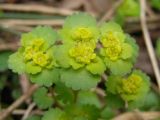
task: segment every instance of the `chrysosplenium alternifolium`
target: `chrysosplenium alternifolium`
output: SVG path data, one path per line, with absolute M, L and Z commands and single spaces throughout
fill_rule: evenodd
M 91 16 L 87 14 L 83 13 L 78 13 L 67 17 L 61 30 L 57 33 L 50 27 L 43 27 L 41 26 L 36 28 L 30 32 L 22 34 L 21 41 L 21 46 L 16 53 L 10 56 L 9 61 L 9 68 L 16 72 L 20 74 L 26 73 L 31 81 L 40 85 L 49 86 L 62 82 L 67 87 L 77 90 L 81 89 L 83 90 L 87 90 L 91 88 L 96 87 L 102 76 L 105 72 L 109 73 L 109 80 L 107 83 L 107 87 L 108 91 L 114 94 L 120 95 L 123 100 L 128 101 L 137 99 L 143 95 L 148 91 L 149 86 L 147 78 L 142 72 L 132 71 L 133 66 L 136 60 L 138 53 L 138 47 L 135 42 L 134 39 L 124 32 L 118 24 L 114 22 L 109 22 L 105 23 L 98 27 L 95 19 Z

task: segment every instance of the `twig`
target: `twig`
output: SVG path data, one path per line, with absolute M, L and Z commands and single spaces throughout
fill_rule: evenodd
M 149 33 L 146 22 L 146 17 L 145 13 L 146 7 L 146 0 L 140 0 L 141 10 L 141 20 L 140 18 L 141 22 L 141 26 L 143 31 L 144 41 L 145 39 L 145 44 L 146 44 L 149 55 L 152 65 L 154 72 L 159 88 L 160 90 L 160 72 L 158 67 L 158 63 L 156 59 L 155 52 L 154 54 L 154 49 L 152 45 L 151 38 L 149 34 Z
M 3 25 L 8 26 L 23 25 L 23 26 L 28 25 L 46 25 L 61 26 L 62 25 L 64 21 L 62 20 L 39 20 L 31 19 L 27 20 L 17 19 L 2 19 L 1 21 L 0 19 L 0 24 Z
M 67 9 L 62 8 L 58 8 L 47 6 L 42 5 L 30 4 L 0 4 L 0 9 L 3 10 L 19 11 L 28 12 L 37 12 L 41 13 L 56 14 L 65 15 L 65 16 L 73 14 L 75 11 L 74 11 Z
M 150 17 L 154 18 L 155 17 L 156 17 L 155 13 L 153 12 L 148 2 L 146 6 L 146 11 Z
M 135 112 L 129 112 L 122 114 L 112 119 L 115 120 L 140 120 L 139 115 L 137 117 L 137 113 Z M 138 115 L 139 113 L 141 117 L 146 120 L 152 120 L 157 118 L 160 117 L 160 112 L 139 112 Z
M 22 120 L 26 120 L 34 107 L 35 107 L 35 105 L 37 104 L 34 103 L 30 104 L 23 117 L 22 116 Z
M 22 104 L 27 98 L 29 98 L 38 87 L 37 85 L 32 85 L 28 91 L 28 92 L 24 94 L 18 99 L 10 106 L 4 111 L 0 112 L 0 120 L 5 120 L 6 116 L 7 118 L 9 114 L 10 115 L 12 111 Z
M 103 22 L 111 18 L 113 14 L 119 5 L 121 4 L 122 0 L 120 0 L 114 4 L 110 9 L 108 12 L 106 12 L 104 16 L 100 19 L 98 24 L 102 24 Z
M 160 15 L 158 15 L 154 17 L 148 17 L 146 18 L 146 22 L 149 23 L 159 22 L 160 20 Z M 140 19 L 138 18 L 133 17 L 129 17 L 125 20 L 126 22 L 131 24 L 132 23 L 140 23 Z
M 8 43 L 4 44 L 5 43 L 1 44 L 0 45 L 0 51 L 7 50 L 13 50 L 13 51 L 17 50 L 18 46 L 18 44 L 16 43 Z
M 15 30 L 19 32 L 19 31 L 22 32 L 28 32 L 32 30 L 33 29 L 32 26 L 27 26 L 21 25 L 9 26 L 7 25 L 8 28 L 11 29 Z
M 12 113 L 12 114 L 17 115 L 22 115 L 26 113 L 26 110 L 20 109 L 15 109 Z M 37 115 L 43 115 L 44 112 L 40 110 L 34 110 L 29 114 L 34 115 L 36 114 Z
M 124 30 L 128 33 L 140 32 L 141 31 L 141 27 L 139 23 L 135 24 L 127 23 L 124 28 L 126 29 Z M 156 30 L 160 28 L 160 24 L 158 23 L 148 23 L 148 29 L 151 30 Z M 152 33 L 152 35 L 153 35 L 153 34 Z

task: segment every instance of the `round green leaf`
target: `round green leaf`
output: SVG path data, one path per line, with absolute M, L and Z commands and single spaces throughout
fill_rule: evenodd
M 68 116 L 70 116 L 70 119 L 69 120 L 73 119 L 74 120 L 97 120 L 99 118 L 100 114 L 100 110 L 94 106 L 88 105 L 72 105 L 68 106 L 65 110 L 65 111 Z
M 30 44 L 33 40 L 38 39 L 43 39 L 47 42 L 49 46 L 48 47 L 54 44 L 58 37 L 57 33 L 50 27 L 46 26 L 39 26 L 37 27 L 30 32 L 28 33 L 22 34 L 22 38 L 21 42 L 22 46 L 26 46 Z
M 50 70 L 48 70 L 46 69 L 42 71 L 42 72 L 35 75 L 29 75 L 30 80 L 34 83 L 38 84 L 39 85 L 43 85 L 48 87 L 51 86 L 51 85 L 59 80 L 59 69 L 58 68 L 54 68 Z
M 132 55 L 133 50 L 131 46 L 129 44 L 125 43 L 123 44 L 122 45 L 122 52 L 121 57 L 124 59 L 130 58 Z
M 63 111 L 59 110 L 61 109 L 55 108 L 57 109 L 51 109 L 44 113 L 44 117 L 43 115 L 42 120 L 64 120 L 66 119 L 61 119 L 62 115 L 63 115 Z
M 0 54 L 0 71 L 3 71 L 7 69 L 8 67 L 8 63 L 7 62 L 10 54 L 11 56 L 12 52 L 10 51 L 1 51 Z
M 66 104 L 70 104 L 74 102 L 74 94 L 72 90 L 66 87 L 63 83 L 59 82 L 57 84 L 56 82 L 55 91 L 57 95 L 55 96 L 57 97 L 59 101 L 61 101 Z
M 117 86 L 119 85 L 121 78 L 122 77 L 116 76 L 112 76 L 114 75 L 110 76 L 109 76 L 106 82 L 107 90 L 108 91 L 114 94 L 118 93 L 117 92 Z
M 107 92 L 106 100 L 107 106 L 115 109 L 124 108 L 125 104 L 125 103 L 121 98 L 121 97 L 116 94 L 116 95 L 113 94 L 109 92 Z
M 8 65 L 8 66 L 12 71 L 17 73 L 20 74 L 25 73 L 25 64 L 23 60 L 22 54 L 18 52 L 15 53 L 9 56 Z
M 104 23 L 101 25 L 101 29 L 100 29 L 102 34 L 103 33 L 106 34 L 104 33 L 111 31 L 118 32 L 122 33 L 121 32 L 123 33 L 123 30 L 122 30 L 120 25 L 112 21 L 110 22 Z
M 38 89 L 37 89 L 33 96 L 33 97 L 34 102 L 38 105 L 39 108 L 44 109 L 51 107 L 53 103 L 53 101 L 52 97 L 47 95 L 47 89 L 43 87 Z
M 78 94 L 77 99 L 77 103 L 81 105 L 93 105 L 97 107 L 97 108 L 101 108 L 101 104 L 99 98 L 98 100 L 98 96 L 94 93 L 90 91 L 80 91 Z
M 67 87 L 71 87 L 72 89 L 77 90 L 81 89 L 86 90 L 97 86 L 97 85 L 100 80 L 100 76 L 96 75 L 93 75 L 86 70 L 84 69 L 73 70 L 72 68 L 68 69 L 63 69 L 61 72 L 61 81 L 64 82 Z
M 125 74 L 130 72 L 133 66 L 133 64 L 131 63 L 132 62 L 119 60 L 115 61 L 111 61 L 107 58 L 105 58 L 105 62 L 107 67 L 110 69 L 111 73 L 111 74 L 116 75 L 125 75 Z
M 88 70 L 93 74 L 97 74 L 102 75 L 104 72 L 106 68 L 106 67 L 104 63 L 101 58 L 97 57 L 96 62 L 93 62 L 87 65 L 86 68 Z
M 28 62 L 26 65 L 25 69 L 26 71 L 26 73 L 31 74 L 36 74 L 40 72 L 42 71 L 40 70 L 42 70 L 40 66 L 33 64 L 32 62 Z
M 128 59 L 133 63 L 135 63 L 138 56 L 139 50 L 139 48 L 137 44 L 136 43 L 135 39 L 128 34 L 126 34 L 126 37 L 125 42 L 131 46 L 132 48 L 132 56 Z
M 70 67 L 70 62 L 69 64 L 70 59 L 68 55 L 68 52 L 71 46 L 68 44 L 64 44 L 66 45 L 60 45 L 55 47 L 55 49 L 54 56 L 57 61 L 58 64 L 62 67 L 66 68 Z
M 115 116 L 115 114 L 112 108 L 111 108 L 107 106 L 108 107 L 105 107 L 101 113 L 101 117 L 106 120 L 109 120 Z
M 90 15 L 86 13 L 83 13 L 79 12 L 67 17 L 67 19 L 66 19 L 62 29 L 60 32 L 60 34 L 63 40 L 67 42 L 70 41 L 74 40 L 72 38 L 72 33 L 76 28 L 81 27 L 85 27 L 90 29 L 94 36 L 93 37 L 93 41 L 97 41 L 98 39 L 99 32 L 97 28 L 96 19 Z

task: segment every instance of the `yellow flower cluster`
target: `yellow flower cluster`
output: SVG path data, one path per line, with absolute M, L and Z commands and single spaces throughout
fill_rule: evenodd
M 75 59 L 76 61 L 77 62 L 87 64 L 91 63 L 92 60 L 96 58 L 96 54 L 94 53 L 94 49 L 89 45 L 84 43 L 78 42 L 80 43 L 77 43 L 75 47 L 71 48 L 69 51 L 69 55 Z
M 75 41 L 75 46 L 70 49 L 69 52 L 70 57 L 71 57 L 77 62 L 83 64 L 87 64 L 91 63 L 92 60 L 96 58 L 96 54 L 94 52 L 95 46 L 96 48 L 96 43 L 93 39 L 93 35 L 94 36 L 92 32 L 89 28 L 85 27 L 77 27 L 72 33 L 72 37 Z
M 113 61 L 118 59 L 119 58 L 122 51 L 122 48 L 121 43 L 118 38 L 114 35 L 113 34 L 111 31 L 109 32 L 104 36 L 103 35 L 102 42 L 103 47 L 104 45 L 106 55 L 110 58 L 109 59 Z
M 141 86 L 142 82 L 142 78 L 139 76 L 135 74 L 132 74 L 131 76 L 126 79 L 124 79 L 123 78 L 122 83 L 119 90 L 118 91 L 123 94 L 123 93 L 126 94 L 136 94 Z
M 35 39 L 37 40 L 33 40 L 33 41 L 30 45 L 26 47 L 23 56 L 24 54 L 24 59 L 26 62 L 30 61 L 34 61 L 32 62 L 37 65 L 42 67 L 46 67 L 51 66 L 51 59 L 49 55 L 40 49 L 42 48 L 44 44 L 44 40 L 40 39 Z
M 72 38 L 75 40 L 82 41 L 87 42 L 85 41 L 89 41 L 93 38 L 93 34 L 89 28 L 85 27 L 79 27 L 75 29 L 72 34 Z

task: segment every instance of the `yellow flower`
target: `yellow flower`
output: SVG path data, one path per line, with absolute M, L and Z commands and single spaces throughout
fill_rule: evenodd
M 42 67 L 44 67 L 51 62 L 50 61 L 50 60 L 48 55 L 42 52 L 37 52 L 33 57 L 33 62 L 38 65 Z
M 77 43 L 75 47 L 71 48 L 69 51 L 69 55 L 75 59 L 77 63 L 78 62 L 81 63 L 88 64 L 94 59 L 96 58 L 96 54 L 94 52 L 93 46 L 92 48 L 90 45 L 82 43 Z
M 72 34 L 72 38 L 75 40 L 82 41 L 89 41 L 93 38 L 93 34 L 89 28 L 85 27 L 79 27 L 75 29 Z
M 24 54 L 24 60 L 27 61 L 32 59 L 34 55 L 37 51 L 35 49 L 34 50 L 32 46 L 28 46 L 27 48 L 26 46 L 23 56 Z
M 34 41 L 31 43 L 31 45 L 32 47 L 39 50 L 44 44 L 44 40 L 39 38 L 39 39 L 32 40 Z
M 24 59 L 25 61 L 32 60 L 34 55 L 39 51 L 40 51 L 40 50 L 42 46 L 43 44 L 44 46 L 44 41 L 41 39 L 37 39 L 35 40 L 31 43 L 32 44 L 26 47 L 23 55 L 24 55 Z
M 109 59 L 113 61 L 118 59 L 119 58 L 122 51 L 122 48 L 121 43 L 118 38 L 114 36 L 112 32 L 108 32 L 107 35 L 102 37 L 102 44 L 104 47 L 106 55 L 110 58 Z
M 120 94 L 121 92 L 125 94 L 136 94 L 141 86 L 142 82 L 142 78 L 139 76 L 135 74 L 132 74 L 131 76 L 126 79 L 124 79 L 123 78 L 122 83 L 121 86 L 122 84 L 120 91 L 119 89 Z

